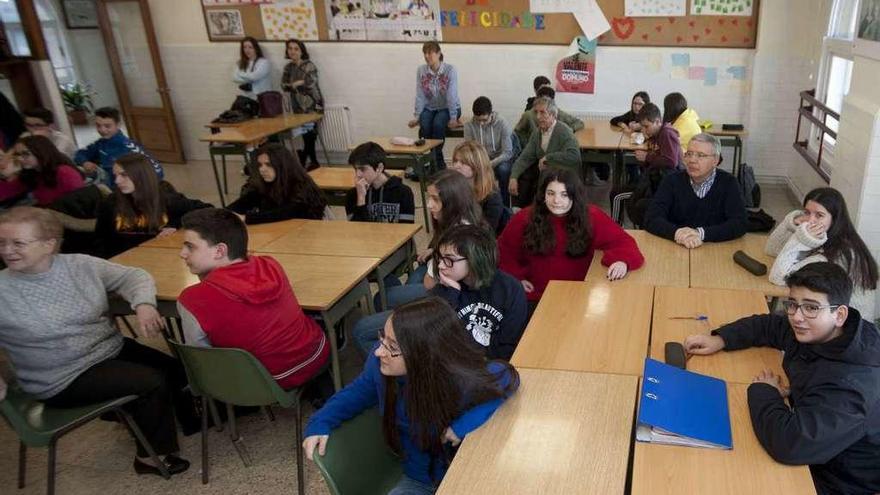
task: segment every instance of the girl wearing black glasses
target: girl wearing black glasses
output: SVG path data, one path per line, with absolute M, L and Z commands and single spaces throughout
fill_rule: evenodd
M 527 324 L 527 304 L 525 292 L 518 280 L 508 274 L 497 269 L 497 251 L 494 236 L 484 228 L 472 225 L 459 225 L 451 228 L 441 236 L 434 258 L 438 271 L 436 278 L 437 283 L 429 294 L 443 298 L 455 312 L 464 325 L 464 331 L 488 358 L 510 360 Z M 384 312 L 362 318 L 355 326 L 352 332 L 361 349 L 368 354 L 375 348 L 377 331 L 385 324 L 391 312 Z
M 466 335 L 454 311 L 441 298 L 429 297 L 397 307 L 380 333 L 380 343 L 367 358 L 363 372 L 351 383 L 331 398 L 324 407 L 313 415 L 306 426 L 303 447 L 308 458 L 324 454 L 329 435 L 343 423 L 369 409 L 378 407 L 382 418 L 382 429 L 386 444 L 402 458 L 403 477 L 389 493 L 432 494 L 442 480 L 451 460 L 451 447 L 457 446 L 464 437 L 487 421 L 495 411 L 519 386 L 518 372 L 506 362 L 487 361 Z

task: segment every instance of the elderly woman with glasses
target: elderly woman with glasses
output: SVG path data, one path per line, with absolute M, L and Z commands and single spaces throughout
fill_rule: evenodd
M 90 256 L 58 253 L 62 240 L 62 225 L 49 211 L 31 207 L 17 207 L 0 214 L 0 255 L 7 268 L 0 273 L 0 345 L 9 355 L 20 387 L 25 392 L 53 407 L 75 407 L 130 395 L 138 395 L 140 399 L 129 404 L 128 410 L 158 455 L 162 456 L 170 474 L 186 471 L 190 462 L 176 456 L 178 446 L 172 398 L 185 399 L 180 391 L 185 383 L 185 376 L 177 362 L 163 353 L 123 337 L 114 329 L 108 316 L 108 292 L 117 293 L 133 307 L 141 336 L 158 335 L 164 324 L 156 308 L 156 290 L 152 278 L 143 270 L 121 266 Z M 139 474 L 161 474 L 139 441 L 133 468 Z
M 464 331 L 490 359 L 510 360 L 528 321 L 528 308 L 525 292 L 518 280 L 497 268 L 497 251 L 494 236 L 485 228 L 473 225 L 461 225 L 450 228 L 440 237 L 434 259 L 439 269 L 436 278 L 437 283 L 428 293 L 442 298 L 456 313 L 464 325 Z M 352 333 L 362 351 L 368 354 L 376 347 L 377 333 L 389 319 L 390 311 L 368 316 L 358 321 Z
M 747 213 L 741 197 L 737 179 L 731 174 L 718 168 L 720 161 L 720 143 L 716 137 L 705 133 L 692 137 L 684 156 L 685 170 L 677 171 L 663 178 L 647 209 L 644 228 L 653 234 L 671 240 L 689 249 L 697 248 L 705 242 L 720 242 L 739 238 L 746 233 Z

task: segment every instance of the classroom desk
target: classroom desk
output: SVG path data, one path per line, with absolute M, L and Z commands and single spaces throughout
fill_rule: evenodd
M 258 250 L 276 239 L 297 229 L 303 225 L 306 220 L 294 219 L 270 223 L 251 225 L 247 226 L 248 238 L 248 251 L 253 251 Z M 157 237 L 149 240 L 139 245 L 142 247 L 150 247 L 180 249 L 183 243 L 183 231 L 179 230 L 172 234 L 161 238 Z
M 602 252 L 597 250 L 584 281 L 593 284 L 610 284 L 631 283 L 660 286 L 689 287 L 689 252 L 673 242 L 653 235 L 643 230 L 626 230 L 636 241 L 645 259 L 643 266 L 636 270 L 628 272 L 625 278 L 619 281 L 609 282 L 606 277 L 607 268 L 601 264 Z
M 654 287 L 637 284 L 592 285 L 584 282 L 551 281 L 547 288 L 510 361 L 517 367 L 638 375 L 642 373 L 648 345 Z
M 324 191 L 328 204 L 339 206 L 345 206 L 346 196 L 347 192 L 355 186 L 355 174 L 352 167 L 336 167 L 324 166 L 312 170 L 308 172 L 311 177 L 319 188 Z M 403 170 L 385 170 L 386 174 L 403 178 L 404 174 Z
M 740 174 L 744 143 L 744 139 L 749 133 L 744 129 L 740 131 L 724 130 L 720 127 L 710 129 L 703 131 L 719 138 L 721 146 L 728 146 L 733 147 L 734 154 L 733 161 L 731 166 L 732 174 L 738 178 Z
M 689 335 L 700 333 L 705 334 L 714 329 L 743 317 L 767 313 L 766 300 L 761 292 L 717 289 L 703 289 L 668 287 L 656 287 L 654 295 L 650 357 L 664 362 L 664 344 L 669 341 L 682 342 Z M 778 375 L 785 376 L 782 366 L 782 352 L 768 347 L 757 347 L 744 350 L 728 352 L 722 351 L 709 356 L 691 356 L 687 362 L 688 370 L 716 377 L 729 382 L 748 384 L 764 369 L 771 369 Z M 707 321 L 676 319 L 672 317 L 692 317 L 697 315 L 709 316 Z
M 421 229 L 421 225 L 401 223 L 394 224 L 382 223 L 300 220 L 297 228 L 261 247 L 261 251 L 269 253 L 291 253 L 333 256 L 348 256 L 377 258 L 381 260 L 374 272 L 378 287 L 382 309 L 386 307 L 386 298 L 384 278 L 402 265 L 411 261 L 415 251 L 413 237 Z
M 767 275 L 761 276 L 753 275 L 733 262 L 733 254 L 739 250 L 743 250 L 748 255 L 766 265 L 769 271 L 775 259 L 763 253 L 768 235 L 762 234 L 748 233 L 744 236 L 735 240 L 717 243 L 708 242 L 697 248 L 690 250 L 690 286 L 698 288 L 714 288 L 748 290 L 758 291 L 769 297 L 783 297 L 788 295 L 787 287 L 771 284 Z
M 287 113 L 276 117 L 266 118 L 257 118 L 237 123 L 210 123 L 205 126 L 211 129 L 211 133 L 200 136 L 200 141 L 209 143 L 209 152 L 215 180 L 221 202 L 221 206 L 225 207 L 225 199 L 224 192 L 228 193 L 228 187 L 222 187 L 216 163 L 216 155 L 221 156 L 223 168 L 223 185 L 227 186 L 225 159 L 226 155 L 242 155 L 248 161 L 247 147 L 257 145 L 265 139 L 321 120 L 323 115 L 318 113 L 300 114 Z M 319 133 L 321 144 L 325 151 L 325 158 L 329 161 L 323 141 Z
M 728 450 L 662 445 L 639 442 L 635 444 L 631 495 L 676 495 L 687 494 L 740 495 L 751 494 L 797 495 L 816 494 L 808 466 L 787 466 L 774 461 L 761 446 L 754 434 L 748 409 L 746 391 L 748 386 L 744 384 L 727 383 L 733 443 L 733 450 Z
M 548 494 L 622 494 L 625 488 L 634 409 L 637 392 L 638 377 L 629 376 L 528 369 L 520 369 L 521 384 L 519 390 L 495 414 L 487 423 L 466 437 L 439 488 L 438 495 L 479 494 L 485 495 Z
M 613 172 L 611 177 L 615 184 L 620 183 L 624 158 L 619 146 L 623 133 L 617 128 L 613 127 L 606 121 L 585 120 L 583 129 L 578 130 L 575 134 L 581 153 L 582 162 L 608 162 L 612 167 Z
M 387 137 L 375 137 L 368 140 L 376 143 L 380 145 L 391 159 L 401 159 L 412 164 L 415 172 L 419 178 L 419 185 L 421 201 L 425 224 L 426 231 L 430 233 L 430 227 L 431 223 L 427 209 L 425 196 L 428 176 L 437 167 L 433 162 L 433 149 L 439 146 L 443 146 L 444 141 L 440 139 L 426 139 L 424 144 L 420 146 L 409 146 L 395 145 L 391 143 L 391 138 Z M 354 149 L 354 145 L 349 149 Z
M 365 278 L 379 263 L 379 259 L 366 257 L 332 257 L 316 255 L 271 253 L 270 255 L 279 262 L 285 271 L 300 305 L 304 310 L 321 314 L 329 337 L 335 386 L 341 389 L 341 376 L 334 332 L 335 326 L 362 298 L 366 298 L 368 313 L 371 307 L 369 284 Z M 112 258 L 112 262 L 144 269 L 155 279 L 158 299 L 163 302 L 160 306 L 163 316 L 177 317 L 176 300 L 183 289 L 198 282 L 198 278 L 190 272 L 175 250 L 163 248 L 136 247 Z

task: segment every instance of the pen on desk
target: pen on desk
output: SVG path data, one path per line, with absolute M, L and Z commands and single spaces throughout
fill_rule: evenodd
M 704 315 L 698 315 L 694 316 L 672 316 L 667 319 L 680 319 L 687 320 L 704 321 L 708 321 L 708 316 Z

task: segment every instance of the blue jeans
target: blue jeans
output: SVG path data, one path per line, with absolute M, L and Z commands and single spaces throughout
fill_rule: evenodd
M 352 336 L 358 347 L 365 355 L 369 355 L 374 349 L 378 341 L 378 331 L 384 327 L 386 321 L 391 314 L 391 311 L 385 311 L 362 317 L 354 326 L 351 331 Z
M 433 110 L 423 109 L 419 117 L 419 122 L 420 128 L 419 133 L 419 137 L 427 139 L 439 139 L 444 140 L 447 127 L 450 121 L 450 114 L 449 109 L 443 109 Z M 445 169 L 445 164 L 442 150 L 443 146 L 442 144 L 432 150 L 434 165 L 437 170 Z
M 419 266 L 410 273 L 407 280 L 406 285 L 414 285 L 416 284 L 423 285 L 424 278 L 427 273 L 427 264 L 419 264 Z
M 403 475 L 397 485 L 388 492 L 388 495 L 430 495 L 434 494 L 436 490 L 433 486 L 425 484 Z
M 510 197 L 508 189 L 509 181 L 511 175 L 512 165 L 512 161 L 502 161 L 494 169 L 494 174 L 498 183 L 500 196 L 505 207 L 510 207 Z
M 383 278 L 383 284 L 386 290 L 392 287 L 396 287 L 402 285 L 400 280 L 394 273 L 390 273 Z M 374 304 L 375 311 L 382 311 L 381 303 L 381 299 L 378 291 L 374 296 L 373 300 Z

